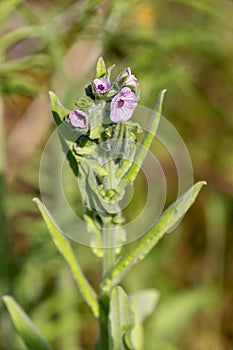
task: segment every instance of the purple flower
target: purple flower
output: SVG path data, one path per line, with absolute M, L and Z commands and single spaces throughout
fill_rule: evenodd
M 80 110 L 74 110 L 70 112 L 68 117 L 72 126 L 79 128 L 85 128 L 88 124 L 88 118 L 84 111 Z
M 132 73 L 131 75 L 131 70 L 128 66 L 128 68 L 126 68 L 123 74 L 124 77 L 127 77 L 125 81 L 124 80 L 124 85 L 129 85 L 133 87 L 136 87 L 138 83 L 138 81 L 134 75 Z
M 127 87 L 125 87 L 112 99 L 111 103 L 111 107 L 110 118 L 113 122 L 121 122 L 126 121 L 131 118 L 133 112 L 137 105 L 137 99 L 135 93 L 131 91 L 131 89 Z
M 103 94 L 109 90 L 111 85 L 109 81 L 107 79 L 103 78 L 98 78 L 94 80 L 93 83 L 95 91 L 100 94 Z

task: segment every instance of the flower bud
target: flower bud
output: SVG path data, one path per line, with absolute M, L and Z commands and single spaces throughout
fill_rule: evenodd
M 107 79 L 103 78 L 98 78 L 93 81 L 93 83 L 94 89 L 97 93 L 102 94 L 106 93 L 110 88 L 111 84 Z
M 70 112 L 68 117 L 71 124 L 73 126 L 77 128 L 85 128 L 88 124 L 88 118 L 85 112 L 77 109 Z
M 124 76 L 126 80 L 124 81 L 124 85 L 130 86 L 136 88 L 137 84 L 138 86 L 138 81 L 136 77 L 132 74 L 131 75 L 131 70 L 128 66 L 128 68 L 126 68 L 124 73 L 123 74 L 123 78 Z

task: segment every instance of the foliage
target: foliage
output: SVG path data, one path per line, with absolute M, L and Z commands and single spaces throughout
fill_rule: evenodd
M 232 280 L 232 189 L 232 129 L 232 50 L 231 29 L 232 3 L 228 1 L 146 1 L 142 3 L 133 1 L 103 2 L 91 2 L 58 1 L 14 1 L 6 0 L 1 3 L 1 36 L 25 25 L 29 27 L 51 24 L 48 37 L 39 39 L 43 45 L 36 46 L 35 39 L 16 41 L 6 49 L 0 66 L 9 69 L 1 83 L 5 90 L 2 100 L 5 109 L 0 113 L 6 127 L 0 131 L 7 136 L 5 148 L 1 146 L 1 154 L 7 149 L 7 164 L 3 167 L 7 181 L 1 188 L 1 221 L 1 293 L 13 295 L 24 307 L 49 341 L 58 349 L 91 349 L 91 335 L 96 336 L 96 324 L 90 317 L 74 287 L 71 279 L 60 259 L 54 253 L 53 246 L 48 243 L 46 231 L 31 203 L 31 198 L 38 195 L 38 172 L 40 157 L 50 125 L 46 102 L 42 127 L 34 122 L 34 129 L 27 128 L 33 115 L 40 120 L 34 98 L 24 98 L 25 93 L 31 95 L 52 89 L 58 91 L 65 105 L 70 106 L 85 81 L 100 51 L 108 60 L 122 67 L 129 64 L 140 79 L 142 90 L 142 104 L 150 106 L 159 90 L 167 86 L 168 90 L 164 112 L 178 129 L 190 151 L 197 178 L 206 178 L 209 186 L 178 228 L 176 234 L 164 239 L 148 257 L 127 275 L 123 282 L 124 289 L 130 292 L 147 287 L 158 288 L 162 295 L 155 316 L 147 320 L 145 330 L 146 349 L 152 350 L 159 335 L 155 335 L 154 322 L 159 323 L 156 316 L 167 315 L 163 330 L 159 326 L 161 349 L 207 349 L 231 348 L 231 334 L 232 304 L 231 300 Z M 12 330 L 7 314 L 1 304 L 0 348 L 5 349 L 25 349 Z M 152 147 L 162 163 L 170 190 L 168 194 L 168 204 L 172 202 L 176 192 L 176 174 L 173 170 L 169 155 L 153 141 Z M 97 286 L 99 270 L 96 258 L 84 247 L 79 247 L 77 253 L 80 263 L 93 285 Z M 140 174 L 135 189 L 136 202 L 145 189 Z M 51 176 L 47 181 L 50 194 L 58 200 Z M 18 140 L 13 132 L 20 124 L 22 137 Z M 187 317 L 184 322 L 178 322 L 181 308 Z M 174 301 L 173 314 L 169 317 L 169 301 Z M 30 119 L 25 119 L 25 112 L 30 105 Z M 167 334 L 174 326 L 175 321 L 176 335 Z M 55 169 L 56 161 L 51 158 L 51 166 Z M 73 198 L 75 205 L 79 206 L 79 199 Z M 59 25 L 55 27 L 53 19 L 58 20 Z M 15 82 L 24 88 L 17 88 Z M 15 67 L 10 63 L 13 58 Z

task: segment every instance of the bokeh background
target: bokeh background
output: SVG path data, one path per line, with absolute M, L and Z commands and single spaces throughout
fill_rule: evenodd
M 145 350 L 233 350 L 233 239 L 232 235 L 233 193 L 233 58 L 233 2 L 229 0 L 169 0 L 119 1 L 89 0 L 83 1 L 65 0 L 5 0 L 0 3 L 0 230 L 0 294 L 12 294 L 28 313 L 56 350 L 80 350 L 91 349 L 98 333 L 98 325 L 83 302 L 74 284 L 70 272 L 50 240 L 47 230 L 31 200 L 35 196 L 40 196 L 38 182 L 40 158 L 47 140 L 54 127 L 49 107 L 48 90 L 54 90 L 67 107 L 71 108 L 76 98 L 84 95 L 84 87 L 93 77 L 97 58 L 102 54 L 108 65 L 117 64 L 117 73 L 124 68 L 130 66 L 141 84 L 141 105 L 154 107 L 158 92 L 164 88 L 168 89 L 162 114 L 176 127 L 186 144 L 191 156 L 196 180 L 207 179 L 208 185 L 201 193 L 198 199 L 174 233 L 165 237 L 147 258 L 133 269 L 124 281 L 123 286 L 129 293 L 144 288 L 157 288 L 162 295 L 154 314 L 145 322 Z M 0 350 L 21 350 L 25 349 L 15 332 L 2 302 L 0 302 Z M 75 250 L 88 278 L 97 290 L 101 272 L 100 262 L 87 247 L 73 243 Z M 171 158 L 158 147 L 158 155 L 164 170 L 169 187 L 167 202 L 173 201 L 177 188 L 177 178 Z M 139 202 L 143 185 L 138 180 L 134 195 Z M 53 189 L 53 177 L 49 183 Z

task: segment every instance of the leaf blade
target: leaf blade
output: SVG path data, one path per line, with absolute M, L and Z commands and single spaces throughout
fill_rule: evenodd
M 75 176 L 77 177 L 79 173 L 77 162 L 74 155 L 71 150 L 70 147 L 70 142 L 67 140 L 75 141 L 75 135 L 72 134 L 71 129 L 69 129 L 67 125 L 63 122 L 64 118 L 71 112 L 66 108 L 64 107 L 56 95 L 56 94 L 51 91 L 49 93 L 51 104 L 52 110 L 52 114 L 55 122 L 59 129 L 58 128 L 58 133 L 61 144 L 63 151 L 66 155 L 66 157 Z
M 191 206 L 195 200 L 202 186 L 206 184 L 204 181 L 200 181 L 190 188 L 184 195 L 180 197 L 164 212 L 160 218 L 152 228 L 146 233 L 133 250 L 121 258 L 118 262 L 104 279 L 102 283 L 102 290 L 106 292 L 110 290 L 122 280 L 122 279 L 131 268 L 134 265 L 139 261 L 145 258 L 158 242 L 166 233 L 168 231 L 179 221 Z M 179 211 L 176 210 L 179 208 Z
M 125 335 L 129 333 L 132 329 L 134 324 L 134 315 L 129 303 L 128 297 L 122 288 L 118 286 L 118 287 L 114 288 L 111 295 L 110 304 L 109 321 L 113 343 L 111 348 L 114 350 L 119 350 L 128 349 L 125 344 L 124 339 Z
M 96 78 L 100 78 L 105 76 L 106 74 L 106 67 L 103 57 L 100 57 L 98 60 L 96 68 Z
M 129 294 L 129 299 L 131 307 L 134 313 L 135 319 L 135 323 L 131 333 L 131 337 L 133 344 L 137 344 L 137 350 L 144 350 L 144 340 L 143 323 L 147 317 L 148 317 L 152 314 L 155 307 L 159 299 L 160 294 L 157 290 L 151 289 L 146 289 L 144 290 L 137 291 L 130 295 Z
M 15 300 L 10 296 L 7 295 L 3 297 L 4 304 L 5 304 L 15 327 L 20 336 L 29 350 L 31 349 L 36 350 L 52 350 L 48 344 L 34 325 L 31 320 L 28 316 Z
M 33 200 L 36 204 L 41 213 L 44 220 L 49 230 L 51 236 L 58 250 L 66 261 L 70 268 L 73 274 L 75 281 L 79 288 L 81 294 L 88 305 L 92 311 L 95 317 L 98 318 L 99 316 L 99 306 L 96 294 L 84 275 L 76 259 L 73 251 L 68 241 L 61 232 L 55 223 L 53 219 L 47 209 L 43 204 L 38 198 L 34 198 Z

